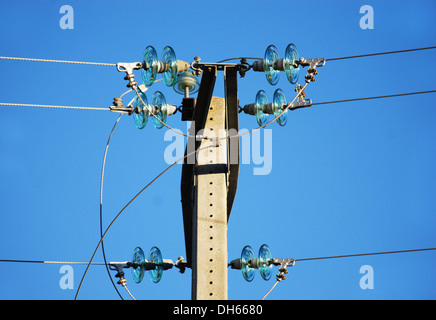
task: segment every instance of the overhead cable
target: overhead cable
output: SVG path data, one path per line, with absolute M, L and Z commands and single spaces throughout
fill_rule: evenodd
M 76 61 L 60 60 L 44 59 L 30 58 L 14 57 L 0 56 L 0 59 L 9 60 L 18 60 L 23 61 L 42 62 L 59 63 L 74 64 L 91 65 L 106 66 L 116 66 L 116 64 L 107 63 L 93 62 Z
M 333 259 L 339 258 L 358 257 L 362 256 L 379 255 L 391 254 L 402 253 L 408 253 L 412 252 L 427 251 L 436 250 L 436 248 L 423 248 L 421 249 L 411 249 L 407 250 L 389 251 L 382 252 L 364 253 L 354 254 L 342 255 L 332 256 L 318 257 L 299 259 L 293 259 L 296 261 L 312 261 L 316 260 Z M 264 300 L 271 292 L 281 280 L 277 278 L 277 280 L 264 296 L 263 296 L 261 300 Z
M 341 57 L 331 58 L 326 59 L 326 61 L 334 61 L 341 60 L 358 58 L 374 56 L 383 55 L 393 54 L 409 52 L 426 50 L 435 49 L 436 49 L 436 46 L 430 46 L 432 47 L 428 47 L 409 49 L 395 51 L 391 51 L 375 53 L 358 55 Z
M 108 108 L 88 107 L 68 106 L 50 105 L 30 104 L 9 103 L 8 103 L 0 103 L 0 106 L 13 106 L 32 107 L 51 108 L 71 109 L 86 110 L 91 110 L 106 111 L 110 111 L 110 109 Z
M 430 90 L 426 91 L 412 92 L 406 93 L 394 94 L 390 95 L 374 96 L 370 97 L 354 98 L 341 100 L 337 100 L 321 102 L 317 102 L 310 104 L 313 105 L 317 105 L 330 104 L 347 102 L 358 101 L 368 100 L 377 99 L 388 98 L 405 96 L 414 95 L 424 94 L 431 93 L 435 93 L 436 91 L 436 90 Z
M 318 257 L 307 258 L 299 259 L 295 259 L 295 261 L 308 261 L 319 260 L 330 259 L 343 258 L 354 257 L 363 256 L 380 255 L 391 254 L 402 253 L 406 253 L 423 251 L 427 251 L 436 250 L 436 248 L 425 248 L 421 249 L 411 249 L 407 250 L 391 251 L 382 252 L 364 253 L 355 254 L 341 255 L 332 256 Z
M 106 159 L 110 141 L 117 125 L 119 122 L 123 114 L 121 113 L 117 119 L 109 135 L 108 140 L 106 144 L 103 160 L 102 165 L 100 185 L 100 237 L 103 237 L 103 186 L 104 174 Z M 101 243 L 102 252 L 107 273 L 115 290 L 121 299 L 124 300 L 122 296 L 118 290 L 111 276 L 106 257 L 104 245 L 103 240 Z M 125 287 L 127 291 L 130 296 L 130 293 L 127 288 L 128 287 Z
M 59 63 L 76 64 L 89 65 L 108 66 L 115 66 L 117 65 L 114 63 L 89 62 L 83 61 L 57 60 L 49 59 L 30 58 L 18 57 L 0 56 L 0 59 L 9 60 L 18 60 L 23 61 L 42 62 Z M 426 47 L 409 49 L 393 51 L 382 52 L 367 54 L 358 55 L 341 57 L 331 58 L 325 59 L 328 61 L 332 61 L 348 59 L 365 57 L 383 55 L 401 53 L 426 50 L 436 49 L 436 46 L 429 46 L 431 47 Z M 219 61 L 218 63 L 220 63 L 232 60 L 243 59 L 243 58 L 248 59 L 261 59 L 256 57 L 233 57 L 235 58 L 230 58 Z
M 0 262 L 19 263 L 28 263 L 47 264 L 55 264 L 82 265 L 86 265 L 89 263 L 87 262 L 67 261 L 53 261 L 33 260 L 25 260 L 7 259 L 0 259 Z M 105 265 L 105 263 L 101 262 L 93 262 L 92 265 Z

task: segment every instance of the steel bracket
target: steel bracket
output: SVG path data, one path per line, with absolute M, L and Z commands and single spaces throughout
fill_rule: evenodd
M 326 59 L 324 58 L 307 59 L 302 57 L 300 59 L 296 61 L 296 65 L 297 64 L 303 67 L 308 67 L 308 73 L 305 77 L 307 83 L 311 82 L 316 80 L 314 76 L 318 74 L 317 67 L 321 67 L 325 65 Z
M 123 105 L 123 100 L 120 98 L 114 98 L 113 105 L 112 105 L 109 107 L 110 111 L 115 112 L 122 113 L 126 113 L 130 115 L 134 112 L 134 110 L 133 106 L 129 105 L 125 107 Z
M 276 266 L 279 266 L 279 272 L 276 276 L 277 281 L 285 280 L 286 279 L 285 274 L 289 273 L 288 272 L 287 267 L 291 267 L 295 265 L 295 260 L 291 258 L 286 259 L 282 259 L 274 258 L 269 262 L 272 264 Z
M 306 99 L 306 94 L 304 91 L 300 92 L 302 89 L 304 87 L 298 84 L 297 83 L 295 91 L 298 93 L 299 91 L 300 93 L 297 98 L 293 103 L 288 104 L 287 108 L 291 110 L 293 110 L 305 107 L 310 107 L 312 104 L 312 100 L 310 99 Z
M 129 81 L 129 82 L 126 87 L 130 87 L 135 90 L 137 89 L 137 83 L 134 78 L 133 70 L 138 70 L 143 68 L 143 64 L 140 62 L 135 62 L 131 63 L 117 63 L 116 67 L 119 72 L 124 72 L 127 74 L 124 79 Z

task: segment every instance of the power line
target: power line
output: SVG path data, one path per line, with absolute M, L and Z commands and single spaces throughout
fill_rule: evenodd
M 6 259 L 0 259 L 0 262 L 17 263 L 27 263 L 46 264 L 63 264 L 82 265 L 86 265 L 89 263 L 87 262 L 65 261 L 53 261 L 33 260 L 24 260 Z M 95 262 L 91 264 L 94 265 L 105 265 L 105 263 L 99 262 Z
M 94 62 L 74 61 L 62 60 L 42 59 L 31 58 L 13 57 L 0 56 L 0 59 L 9 60 L 18 60 L 23 61 L 42 62 L 59 63 L 76 64 L 89 65 L 110 66 L 116 66 L 116 64 L 106 63 Z
M 100 244 L 102 245 L 104 259 L 105 261 L 103 265 L 107 267 L 107 263 L 103 247 L 103 239 L 111 226 L 120 215 L 135 198 L 139 196 L 142 192 L 163 174 L 179 161 L 187 157 L 188 155 L 180 159 L 166 169 L 153 180 L 132 199 L 118 214 L 103 234 L 102 224 L 100 224 L 100 241 L 89 263 L 78 263 L 69 262 L 72 264 L 88 264 L 85 272 L 83 276 L 76 294 L 76 299 L 83 281 L 90 265 L 95 263 L 91 263 L 97 251 Z M 349 99 L 314 103 L 312 105 L 336 103 L 345 102 L 395 97 L 436 92 L 436 90 L 425 91 L 409 93 L 372 97 Z M 295 261 L 303 261 L 349 257 L 364 256 L 370 255 L 420 251 L 429 250 L 436 250 L 436 248 L 429 248 L 427 249 L 420 249 L 397 251 L 370 253 L 336 256 L 299 259 Z M 48 62 L 93 65 L 116 66 L 116 64 L 97 63 L 89 62 L 39 59 L 21 58 L 10 57 L 0 57 L 1 59 Z M 377 53 L 344 57 L 328 59 L 325 60 L 331 61 L 348 59 L 372 56 L 400 53 L 422 50 L 435 49 L 436 47 L 428 47 L 426 48 L 421 48 Z M 107 108 L 99 108 L 77 107 L 42 105 L 16 104 L 0 103 L 0 105 L 21 106 L 39 107 L 72 109 L 93 110 L 110 110 Z M 115 124 L 107 143 L 103 164 L 101 180 L 100 201 L 100 223 L 102 222 L 102 188 L 104 169 L 104 164 L 109 143 L 112 134 L 115 128 L 116 124 Z M 244 134 L 246 134 L 259 129 L 273 122 L 280 115 L 268 123 Z M 62 262 L 44 261 L 33 261 L 33 263 L 60 263 Z M 0 262 L 18 262 L 18 260 L 0 260 Z M 265 298 L 274 288 L 278 282 L 277 281 L 264 297 Z M 300 92 L 299 91 L 293 101 L 296 99 L 307 84 L 306 84 Z M 32 262 L 29 260 L 23 260 L 19 262 Z M 125 287 L 130 296 L 134 299 L 127 288 Z M 286 107 L 282 112 L 282 114 L 286 111 Z M 237 58 L 222 60 L 226 61 Z M 141 98 L 137 90 L 136 92 L 140 98 Z M 167 126 L 169 129 L 173 129 L 171 127 Z M 249 59 L 257 59 L 255 58 L 246 58 Z M 109 270 L 107 268 L 109 275 L 110 276 Z M 119 119 L 118 117 L 117 124 Z
M 417 51 L 425 50 L 436 49 L 436 46 L 430 46 L 432 47 L 427 47 L 419 48 L 409 49 L 394 51 L 383 52 L 367 54 L 358 55 L 341 57 L 333 58 L 326 59 L 326 61 L 334 61 L 341 60 L 358 58 L 365 57 L 383 55 L 394 54 L 401 53 Z
M 116 64 L 112 63 L 93 62 L 79 61 L 62 60 L 44 59 L 32 58 L 16 57 L 0 56 L 0 59 L 7 60 L 18 60 L 23 61 L 42 62 L 57 63 L 78 64 L 87 65 L 110 66 L 116 66 Z M 325 59 L 328 61 L 332 61 L 349 59 L 373 56 L 392 54 L 409 52 L 436 49 L 436 46 L 432 46 L 430 47 L 417 48 L 394 51 L 383 52 L 367 54 L 358 55 L 342 57 L 331 58 Z M 246 59 L 252 59 L 257 60 L 262 58 L 254 57 L 233 57 L 235 58 L 230 58 L 222 60 L 216 63 L 220 63 L 232 60 L 241 59 L 245 58 Z
M 132 295 L 130 291 L 127 287 L 126 283 L 123 283 L 122 285 L 133 300 L 136 300 L 134 296 Z
M 81 110 L 88 110 L 107 111 L 111 111 L 110 108 L 90 107 L 69 106 L 54 105 L 36 104 L 32 104 L 12 103 L 0 103 L 0 106 L 10 106 L 29 107 L 50 108 L 72 109 Z M 120 96 L 119 99 L 120 99 L 125 95 L 130 92 L 134 90 L 133 89 L 129 89 Z M 158 81 L 162 79 L 157 80 Z
M 432 251 L 436 250 L 436 248 L 422 248 L 418 249 L 412 249 L 392 251 L 365 253 L 342 255 L 329 256 L 319 257 L 303 258 L 295 259 L 295 261 L 310 261 L 332 259 L 345 258 L 365 256 L 380 255 L 394 254 L 403 253 L 420 252 L 427 251 Z M 107 263 L 95 262 L 81 262 L 51 261 L 29 260 L 18 260 L 4 259 L 0 259 L 0 262 L 25 263 L 31 263 L 54 264 L 67 264 L 88 265 L 88 269 L 90 265 L 107 265 Z M 264 300 L 268 294 L 272 293 L 271 292 L 280 281 L 276 281 L 269 291 L 265 294 L 261 300 Z M 134 300 L 134 298 L 128 290 L 126 287 L 126 289 L 130 295 Z M 78 289 L 78 292 L 80 288 L 80 284 Z M 83 278 L 82 279 L 81 283 L 82 285 Z M 76 293 L 76 299 L 78 293 Z
M 86 110 L 91 110 L 106 111 L 110 111 L 110 109 L 108 108 L 88 107 L 68 106 L 52 105 L 28 104 L 10 103 L 9 103 L 0 103 L 0 106 L 13 106 L 32 107 L 51 108 L 71 109 Z
M 264 300 L 271 292 L 280 281 L 278 280 L 276 280 L 276 282 L 274 284 L 264 296 L 263 296 L 261 300 Z
M 411 249 L 407 250 L 391 251 L 382 252 L 364 253 L 354 254 L 344 255 L 330 256 L 322 257 L 318 257 L 299 259 L 295 259 L 295 261 L 309 261 L 320 260 L 331 259 L 342 258 L 357 257 L 361 256 L 380 255 L 390 254 L 401 253 L 406 253 L 423 251 L 427 251 L 436 250 L 436 248 L 425 248 L 421 249 Z M 261 300 L 264 300 L 271 292 L 281 280 L 281 279 L 278 278 L 277 280 L 264 296 L 263 296 Z
M 86 110 L 111 111 L 109 108 L 83 107 L 71 106 L 48 105 L 30 104 L 6 103 L 0 103 L 0 106 L 17 106 L 32 107 L 55 108 L 69 109 Z M 265 127 L 273 122 L 287 110 L 285 108 L 281 113 L 272 120 L 267 123 L 249 131 L 244 133 L 231 136 L 227 136 L 221 139 L 235 138 L 251 133 Z M 151 114 L 154 118 L 164 126 L 176 133 L 186 137 L 197 138 L 188 134 L 185 134 L 179 130 L 175 129 L 164 122 L 151 112 Z M 307 85 L 307 82 L 295 96 L 291 103 L 295 101 L 299 94 L 304 90 Z M 145 107 L 147 104 L 143 100 L 137 89 L 135 89 L 137 95 Z M 131 91 L 130 90 L 123 94 L 123 95 Z
M 362 256 L 381 255 L 402 253 L 406 253 L 428 251 L 432 251 L 436 250 L 436 248 L 421 248 L 419 249 L 412 249 L 392 251 L 365 253 L 352 254 L 342 255 L 328 256 L 318 257 L 302 258 L 294 259 L 296 262 L 307 261 L 321 260 L 343 258 L 356 257 Z M 5 259 L 0 259 L 0 262 L 21 263 L 29 263 L 52 264 L 65 264 L 86 265 L 90 263 L 88 262 L 66 261 L 54 261 L 32 260 L 27 260 Z M 91 262 L 91 265 L 105 265 L 105 262 Z
M 406 93 L 394 94 L 390 95 L 374 96 L 370 97 L 354 98 L 341 100 L 337 100 L 321 102 L 317 102 L 310 104 L 313 105 L 319 105 L 328 104 L 339 103 L 357 101 L 368 100 L 377 99 L 388 98 L 405 96 L 414 95 L 424 94 L 431 93 L 435 93 L 436 91 L 436 90 L 430 90 L 426 91 L 412 92 Z
M 426 50 L 435 49 L 436 49 L 436 46 L 430 46 L 432 47 L 415 48 L 395 51 L 391 51 L 375 53 L 358 55 L 341 57 L 334 58 L 330 58 L 326 59 L 326 61 L 330 61 L 343 60 L 348 59 L 365 57 L 382 55 L 393 54 L 409 52 Z M 222 63 L 227 61 L 236 60 L 246 59 L 249 60 L 259 60 L 263 58 L 257 57 L 232 57 L 234 58 L 230 58 L 218 61 L 217 63 Z
M 339 103 L 357 101 L 368 100 L 386 98 L 399 97 L 403 96 L 425 94 L 432 93 L 436 93 L 436 90 L 427 90 L 429 91 L 424 91 L 403 93 L 397 94 L 377 96 L 356 98 L 329 101 L 319 102 L 315 102 L 310 105 L 318 105 Z M 110 109 L 108 108 L 89 107 L 67 106 L 47 105 L 29 104 L 7 103 L 0 103 L 0 106 L 15 106 L 36 107 L 57 108 L 70 109 L 87 110 L 110 111 Z M 254 129 L 256 130 L 262 128 L 266 125 Z M 275 118 L 271 121 L 271 122 L 275 121 Z
M 416 252 L 423 251 L 427 251 L 436 250 L 436 248 L 425 248 L 421 249 L 411 249 L 407 250 L 391 251 L 382 252 L 364 253 L 355 254 L 341 255 L 332 256 L 320 257 L 316 257 L 299 259 L 295 259 L 295 261 L 308 261 L 319 260 L 332 259 L 341 258 L 356 257 L 361 256 L 382 255 L 388 254 L 403 253 Z
M 117 125 L 119 122 L 123 114 L 121 113 L 117 119 L 110 133 L 105 149 L 102 165 L 101 177 L 100 186 L 100 236 L 102 239 L 103 235 L 103 186 L 104 174 L 106 159 L 110 141 Z M 102 252 L 107 273 L 115 290 L 121 299 L 124 300 L 122 296 L 118 290 L 111 276 L 109 268 L 107 262 L 103 240 L 101 243 Z M 126 286 L 125 287 L 127 292 L 131 295 L 129 290 L 128 290 Z

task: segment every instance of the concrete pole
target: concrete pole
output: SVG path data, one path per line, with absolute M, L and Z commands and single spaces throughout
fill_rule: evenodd
M 192 242 L 192 300 L 228 300 L 228 265 L 227 242 L 227 223 L 228 219 L 227 210 L 227 139 L 220 139 L 218 147 L 215 140 L 208 139 L 201 142 L 200 149 L 210 145 L 214 146 L 198 152 L 194 173 L 194 184 L 195 182 L 193 217 Z M 220 138 L 225 136 L 226 111 L 224 98 L 212 97 L 205 123 L 203 136 Z

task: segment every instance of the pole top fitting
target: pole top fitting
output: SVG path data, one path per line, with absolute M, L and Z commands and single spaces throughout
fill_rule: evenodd
M 303 67 L 308 67 L 308 73 L 305 77 L 307 83 L 311 82 L 312 81 L 316 81 L 315 77 L 313 76 L 318 74 L 317 67 L 321 67 L 325 65 L 326 59 L 324 58 L 306 59 L 302 57 L 298 60 L 296 60 L 296 64 L 297 64 Z

